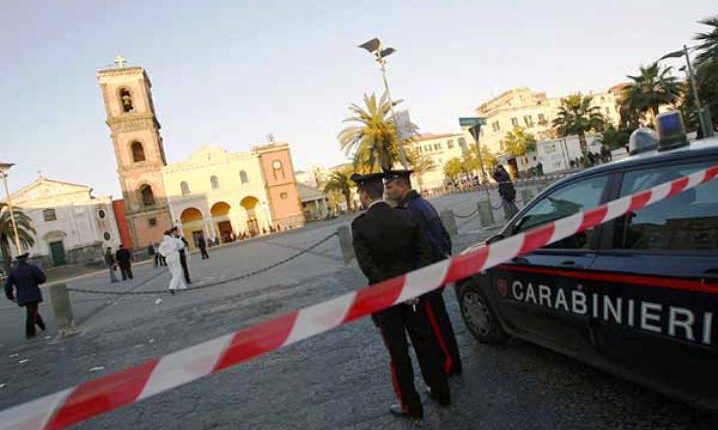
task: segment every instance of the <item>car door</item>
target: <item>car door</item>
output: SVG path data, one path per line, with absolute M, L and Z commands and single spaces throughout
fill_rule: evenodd
M 718 407 L 718 339 L 716 326 L 718 319 L 718 182 L 713 181 L 615 220 L 606 226 L 606 242 L 595 261 L 597 311 L 590 317 L 599 353 L 615 365 L 627 370 L 634 376 L 652 385 L 659 384 L 698 401 L 712 399 L 714 409 Z M 624 196 L 697 171 L 718 163 L 717 159 L 650 166 L 625 172 L 620 181 L 620 195 Z
M 596 256 L 594 234 L 597 229 L 592 229 L 560 241 L 496 267 L 490 271 L 490 278 L 498 293 L 498 307 L 505 323 L 513 330 L 539 339 L 544 343 L 579 352 L 590 348 L 588 329 L 587 286 L 576 275 L 590 268 Z M 586 176 L 559 186 L 534 202 L 514 218 L 514 225 L 508 226 L 505 231 L 516 234 L 538 226 L 597 206 L 604 201 L 608 193 L 611 176 L 606 173 L 600 175 Z

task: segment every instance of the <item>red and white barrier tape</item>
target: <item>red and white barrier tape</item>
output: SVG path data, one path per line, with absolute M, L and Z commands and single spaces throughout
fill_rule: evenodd
M 443 261 L 310 307 L 288 313 L 259 324 L 167 355 L 0 412 L 0 429 L 28 430 L 33 429 L 60 429 L 146 398 L 246 361 L 263 354 L 326 331 L 435 289 L 440 286 L 463 279 L 516 257 L 674 195 L 718 177 L 718 165 L 608 203 L 593 209 L 575 214 L 489 245 L 484 245 L 472 252 Z

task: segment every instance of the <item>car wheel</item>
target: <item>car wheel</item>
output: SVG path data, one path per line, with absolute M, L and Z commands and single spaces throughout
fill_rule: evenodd
M 509 336 L 504 331 L 480 288 L 474 282 L 470 282 L 463 285 L 460 292 L 459 301 L 463 318 L 468 329 L 479 342 L 490 344 L 503 344 Z

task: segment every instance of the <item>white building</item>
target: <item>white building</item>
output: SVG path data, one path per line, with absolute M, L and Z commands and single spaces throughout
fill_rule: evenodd
M 111 196 L 92 196 L 92 187 L 43 178 L 42 177 L 11 195 L 13 205 L 32 219 L 32 225 L 36 232 L 35 245 L 29 251 L 33 259 L 41 262 L 44 266 L 69 264 L 96 261 L 103 259 L 103 251 L 107 246 L 117 249 L 120 239 L 113 210 Z
M 450 133 L 446 134 L 429 134 L 419 135 L 406 145 L 409 151 L 417 151 L 418 153 L 428 157 L 434 162 L 434 168 L 424 173 L 419 177 L 414 174 L 415 182 L 413 185 L 422 190 L 431 190 L 443 187 L 445 180 L 444 167 L 449 160 L 453 158 L 458 158 L 463 159 L 468 150 L 467 143 L 467 136 L 463 133 Z

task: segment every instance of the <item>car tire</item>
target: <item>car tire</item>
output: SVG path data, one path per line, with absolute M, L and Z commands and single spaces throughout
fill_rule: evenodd
M 499 345 L 504 344 L 508 338 L 508 336 L 497 319 L 484 294 L 475 282 L 471 281 L 462 285 L 459 295 L 459 303 L 464 323 L 472 334 L 479 342 L 488 344 Z

